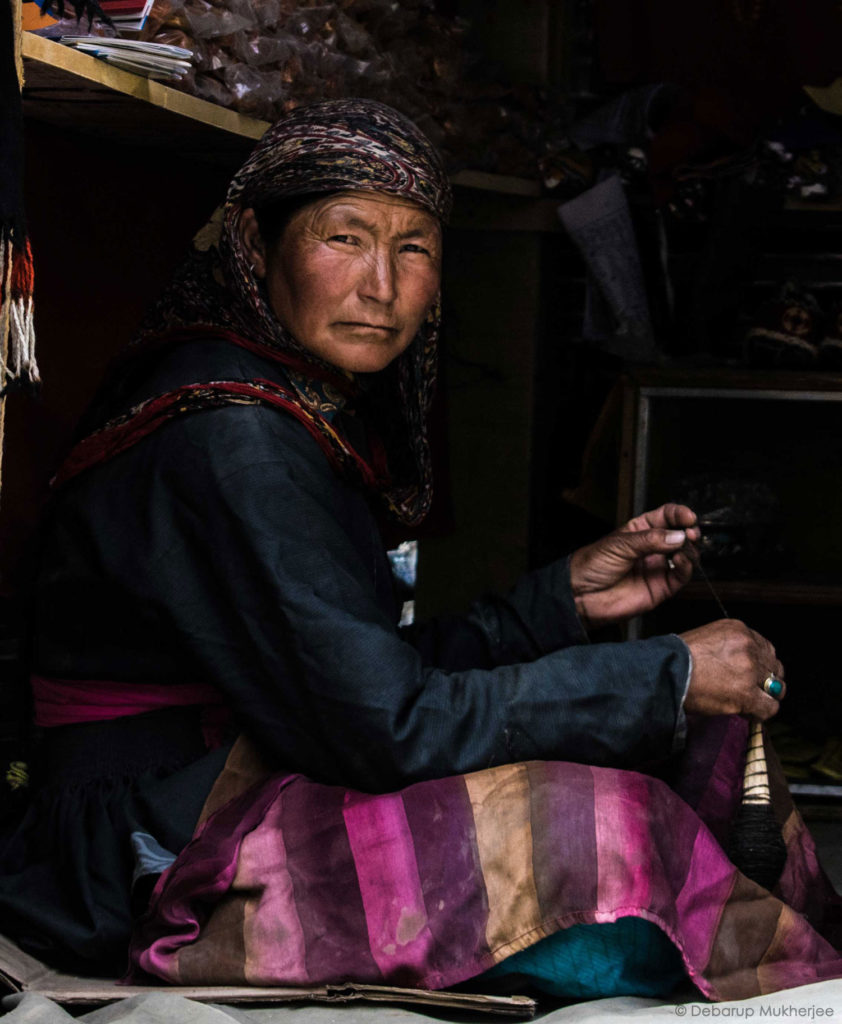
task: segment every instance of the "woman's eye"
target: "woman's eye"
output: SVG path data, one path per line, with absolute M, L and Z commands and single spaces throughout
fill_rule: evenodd
M 430 250 L 423 246 L 413 243 L 408 243 L 402 246 L 402 251 L 425 254 L 426 255 L 430 255 Z
M 357 244 L 357 240 L 355 236 L 344 234 L 337 234 L 339 235 L 330 236 L 329 241 L 333 241 L 345 244 L 350 244 L 352 245 Z

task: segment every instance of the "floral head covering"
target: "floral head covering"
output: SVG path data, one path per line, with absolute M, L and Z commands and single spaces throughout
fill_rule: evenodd
M 417 203 L 445 222 L 450 212 L 451 194 L 448 179 L 435 148 L 408 118 L 382 103 L 364 99 L 343 99 L 297 108 L 268 130 L 230 184 L 224 204 L 195 237 L 191 253 L 142 326 L 138 342 L 187 328 L 205 327 L 230 332 L 275 353 L 289 355 L 296 371 L 289 374 L 298 401 L 317 425 L 340 403 L 335 387 L 338 371 L 304 349 L 281 324 L 268 304 L 262 284 L 254 276 L 240 240 L 239 227 L 242 210 L 304 195 L 352 190 L 391 194 Z M 393 513 L 405 523 L 418 523 L 428 511 L 433 490 L 426 423 L 435 382 L 440 310 L 438 299 L 411 345 L 392 365 L 363 384 L 385 452 L 389 480 L 380 488 Z

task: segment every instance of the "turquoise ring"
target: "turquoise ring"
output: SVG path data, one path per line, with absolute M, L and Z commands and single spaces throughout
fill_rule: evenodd
M 770 673 L 765 679 L 762 685 L 762 689 L 768 694 L 777 700 L 780 699 L 783 689 L 783 682 Z

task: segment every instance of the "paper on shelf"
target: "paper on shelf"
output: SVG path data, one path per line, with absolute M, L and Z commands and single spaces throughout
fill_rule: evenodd
M 136 74 L 164 78 L 171 81 L 179 81 L 191 68 L 192 51 L 182 47 L 124 39 L 90 36 L 62 36 L 61 43 Z
M 168 44 L 163 44 L 118 38 L 110 38 L 98 36 L 65 36 L 61 36 L 61 42 L 66 45 L 79 46 L 86 44 L 130 50 L 145 53 L 189 60 L 193 57 L 193 51 L 186 48 Z

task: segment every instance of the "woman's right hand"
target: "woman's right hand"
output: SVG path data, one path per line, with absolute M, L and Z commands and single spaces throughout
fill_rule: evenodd
M 784 670 L 770 642 L 738 620 L 722 619 L 679 635 L 692 653 L 693 669 L 684 705 L 686 712 L 707 715 L 732 714 L 748 715 L 765 721 L 777 713 L 780 701 L 786 693 L 786 686 L 778 699 L 767 694 L 762 688 L 765 678 L 771 674 L 783 682 Z

